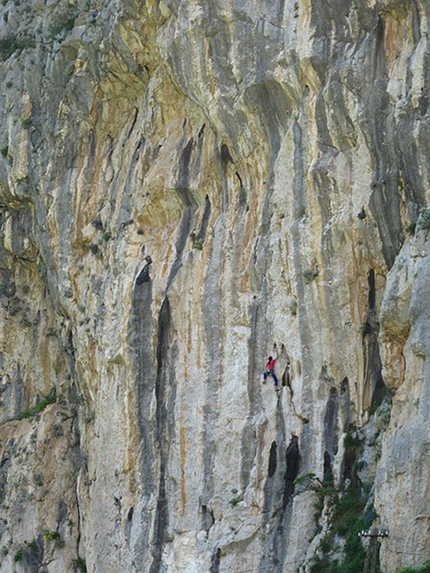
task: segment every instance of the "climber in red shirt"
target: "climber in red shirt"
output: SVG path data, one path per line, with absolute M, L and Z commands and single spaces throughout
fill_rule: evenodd
M 265 383 L 268 376 L 272 376 L 272 377 L 274 381 L 274 386 L 275 390 L 279 390 L 278 379 L 274 371 L 276 361 L 278 358 L 278 354 L 276 346 L 276 342 L 274 345 L 274 349 L 275 357 L 269 356 L 266 365 L 266 369 L 264 373 L 263 374 L 263 383 Z

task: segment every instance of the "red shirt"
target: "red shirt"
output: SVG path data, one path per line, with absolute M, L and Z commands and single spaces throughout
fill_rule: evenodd
M 275 365 L 276 359 L 276 358 L 269 361 L 266 364 L 266 368 L 269 370 L 273 370 Z

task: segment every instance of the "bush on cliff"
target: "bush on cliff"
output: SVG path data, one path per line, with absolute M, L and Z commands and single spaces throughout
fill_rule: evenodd
M 430 573 L 430 560 L 427 560 L 421 567 L 417 568 L 416 568 L 407 567 L 403 569 L 398 573 Z

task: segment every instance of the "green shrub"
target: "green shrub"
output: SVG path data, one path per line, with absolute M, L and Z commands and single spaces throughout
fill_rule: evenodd
M 354 437 L 350 434 L 349 433 L 345 435 L 344 441 L 344 445 L 345 449 L 351 447 L 358 447 L 361 445 L 361 441 L 358 437 Z
M 191 238 L 193 248 L 194 248 L 198 250 L 202 250 L 204 242 L 204 239 L 202 238 L 198 238 L 193 230 L 190 235 L 190 240 Z
M 4 38 L 0 39 L 0 60 L 3 61 L 7 60 L 15 51 L 20 52 L 24 49 L 28 47 L 35 47 L 34 37 L 30 36 L 22 38 L 19 38 L 15 36 L 9 36 Z
M 309 570 L 310 573 L 343 573 L 343 571 L 338 563 L 338 561 L 336 560 L 331 561 L 327 555 L 320 556 L 316 554 L 312 559 L 312 564 Z
M 37 542 L 35 539 L 30 540 L 32 541 L 27 542 L 27 546 L 30 550 L 34 551 L 38 551 L 38 547 Z
M 406 228 L 406 232 L 411 235 L 414 235 L 416 230 L 417 224 L 416 220 L 415 222 L 410 223 Z
M 19 419 L 24 419 L 33 417 L 44 410 L 49 404 L 53 404 L 56 400 L 55 393 L 51 393 L 45 397 L 37 404 L 28 410 L 22 413 L 19 417 Z
M 417 223 L 420 229 L 426 230 L 430 229 L 430 208 L 426 208 L 421 210 Z
M 41 473 L 35 472 L 32 477 L 33 481 L 34 484 L 39 487 L 43 485 L 43 476 Z
M 354 521 L 350 520 L 344 548 L 344 560 L 342 564 L 342 573 L 355 573 L 363 570 L 366 558 L 366 553 L 363 547 L 359 533 L 364 527 L 364 518 L 359 518 Z
M 63 19 L 59 20 L 55 23 L 49 26 L 50 39 L 54 39 L 65 32 L 68 32 L 72 30 L 74 26 L 78 13 L 75 9 L 71 9 L 64 15 Z
M 80 557 L 77 558 L 72 560 L 72 562 L 76 569 L 82 573 L 86 573 L 87 571 L 86 564 L 85 560 Z
M 365 516 L 364 511 L 368 502 L 369 493 L 366 487 L 355 488 L 352 484 L 343 491 L 335 488 L 332 481 L 322 480 L 313 473 L 307 473 L 295 479 L 293 484 L 300 487 L 301 491 L 312 490 L 316 493 L 317 501 L 315 507 L 317 511 L 315 517 L 317 522 L 325 503 L 330 511 L 330 523 L 326 534 L 322 539 L 310 565 L 309 573 L 358 573 L 363 570 L 366 554 L 359 536 L 359 532 L 369 527 L 376 515 L 373 509 L 368 509 Z M 347 434 L 345 441 L 345 447 L 357 447 L 361 445 L 360 440 Z M 342 549 L 336 543 L 336 536 L 344 538 L 345 542 Z M 343 554 L 342 561 L 339 561 L 339 551 Z
M 333 544 L 333 534 L 327 535 L 321 542 L 319 548 L 319 553 L 315 554 L 312 560 L 312 564 L 310 569 L 310 573 L 358 573 L 362 571 L 366 560 L 366 554 L 358 534 L 364 527 L 364 518 L 355 518 L 355 521 L 350 521 L 348 530 L 346 533 L 345 544 L 343 550 L 343 559 L 341 563 L 336 559 L 330 559 L 330 551 Z
M 23 554 L 22 549 L 19 549 L 15 554 L 13 558 L 13 561 L 16 563 L 21 561 L 23 556 Z
M 45 530 L 43 534 L 44 541 L 47 542 L 48 542 L 60 539 L 60 537 L 59 533 L 55 531 Z
M 309 284 L 319 275 L 311 269 L 308 269 L 303 272 L 303 275 L 305 284 Z
M 358 518 L 363 512 L 367 500 L 358 492 L 353 487 L 349 487 L 343 494 L 338 496 L 335 504 L 333 507 L 333 527 L 335 532 L 344 537 L 354 525 Z M 363 529 L 363 525 L 357 532 Z

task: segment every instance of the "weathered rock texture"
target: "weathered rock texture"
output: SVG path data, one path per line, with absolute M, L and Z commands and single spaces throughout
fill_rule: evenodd
M 425 0 L 90 0 L 86 2 L 3 0 L 0 21 L 0 75 L 1 331 L 0 572 L 62 572 L 85 570 L 91 573 L 200 573 L 309 571 L 321 540 L 330 532 L 332 496 L 316 492 L 317 477 L 341 493 L 351 484 L 374 500 L 377 524 L 390 529 L 392 537 L 381 544 L 381 561 L 384 572 L 398 571 L 404 564 L 420 564 L 430 555 L 429 394 L 430 390 L 429 213 L 422 213 L 413 236 L 405 232 L 429 202 L 429 3 Z M 270 382 L 262 386 L 262 370 L 275 341 L 279 350 L 277 373 L 283 386 L 278 400 Z

